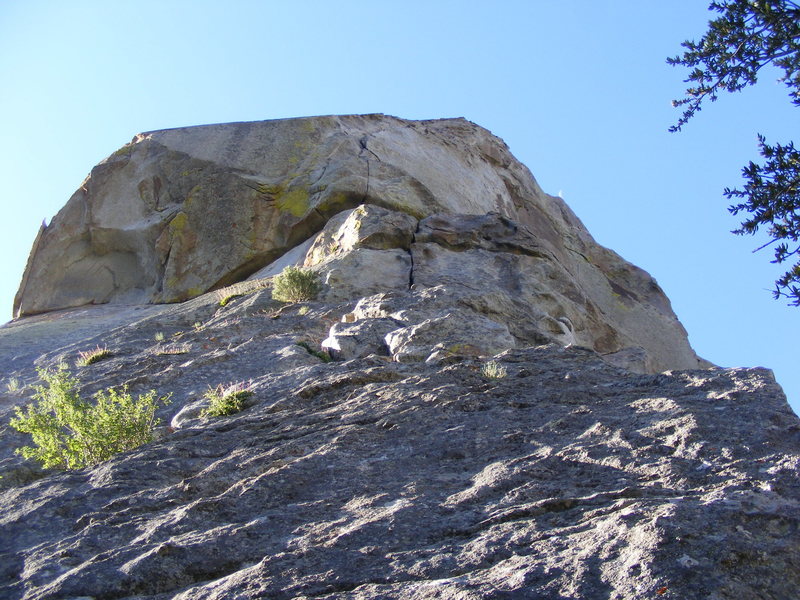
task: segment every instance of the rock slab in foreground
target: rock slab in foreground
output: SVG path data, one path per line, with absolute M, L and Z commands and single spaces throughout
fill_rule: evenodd
M 325 365 L 303 351 L 291 370 L 273 371 L 253 380 L 258 404 L 233 417 L 190 423 L 159 441 L 82 472 L 59 474 L 1 493 L 0 596 L 11 599 L 122 598 L 150 599 L 265 598 L 380 599 L 489 598 L 695 598 L 699 599 L 792 598 L 800 583 L 800 427 L 768 370 L 760 369 L 715 370 L 638 375 L 611 367 L 586 350 L 552 346 L 508 351 L 496 358 L 508 370 L 505 379 L 486 379 L 472 359 L 448 366 L 384 362 L 376 357 Z M 222 362 L 235 373 L 253 370 L 251 354 L 235 350 Z M 284 313 L 285 325 L 307 318 Z
M 159 416 L 174 429 L 160 429 L 160 440 L 80 472 L 43 475 L 12 452 L 28 440 L 6 426 L 13 407 L 29 394 L 0 388 L 0 595 L 11 600 L 102 598 L 147 600 L 224 598 L 429 599 L 446 597 L 576 599 L 680 598 L 722 600 L 791 598 L 800 583 L 800 423 L 766 369 L 717 369 L 638 374 L 611 366 L 590 350 L 555 345 L 509 350 L 495 357 L 506 370 L 505 378 L 489 379 L 480 372 L 487 359 L 463 354 L 432 362 L 397 362 L 376 354 L 328 364 L 297 343 L 313 348 L 331 331 L 360 323 L 392 327 L 399 323 L 382 315 L 398 299 L 390 294 L 342 304 L 319 302 L 284 307 L 270 299 L 270 289 L 234 289 L 244 294 L 219 305 L 221 295 L 209 294 L 178 306 L 96 306 L 32 317 L 0 328 L 0 369 L 24 388 L 36 382 L 33 366 L 73 365 L 79 351 L 103 344 L 114 352 L 111 358 L 77 370 L 84 396 L 110 385 L 128 384 L 135 393 L 153 388 L 174 398 Z M 250 382 L 254 403 L 238 415 L 215 419 L 198 417 L 207 387 L 239 381 Z

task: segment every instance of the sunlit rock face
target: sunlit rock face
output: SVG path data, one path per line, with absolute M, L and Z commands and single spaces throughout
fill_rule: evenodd
M 651 276 L 596 243 L 562 200 L 542 192 L 526 167 L 517 161 L 500 138 L 464 119 L 409 121 L 382 115 L 318 117 L 180 128 L 140 134 L 93 169 L 88 178 L 36 241 L 15 303 L 15 315 L 21 316 L 88 304 L 176 303 L 258 274 L 275 275 L 277 265 L 299 262 L 325 272 L 330 300 L 354 299 L 386 291 L 411 291 L 443 285 L 452 299 L 507 326 L 517 345 L 544 342 L 586 345 L 624 366 L 644 372 L 700 366 L 666 297 Z M 352 228 L 369 223 L 377 233 L 354 238 Z M 347 216 L 357 205 L 374 215 L 368 219 Z M 321 231 L 327 242 L 316 240 Z
M 539 193 L 527 171 L 509 154 L 503 143 L 485 130 L 461 119 L 415 122 L 380 115 L 319 117 L 190 127 L 142 134 L 99 164 L 41 236 L 17 301 L 16 314 L 28 314 L 89 303 L 176 302 L 242 279 L 316 232 L 336 213 L 365 202 L 384 205 L 419 217 L 437 212 L 483 213 L 494 210 L 516 216 L 515 202 Z
M 719 369 L 697 358 L 662 291 L 650 276 L 599 245 L 560 199 L 545 195 L 499 139 L 463 119 L 415 122 L 372 114 L 219 125 L 145 133 L 100 164 L 35 243 L 17 300 L 18 319 L 0 327 L 0 598 L 12 600 L 121 599 L 139 600 L 272 599 L 364 600 L 676 598 L 722 600 L 795 598 L 800 582 L 800 422 L 768 369 Z M 111 387 L 166 396 L 152 442 L 76 472 L 46 472 L 14 451 L 33 442 L 9 423 L 41 383 L 38 369 L 70 368 L 82 399 Z M 271 296 L 276 276 L 289 265 L 317 273 L 319 296 L 300 303 L 282 303 Z M 224 387 L 251 391 L 238 413 L 210 417 L 208 391 Z M 94 364 L 82 363 L 80 353 L 101 347 L 107 356 Z

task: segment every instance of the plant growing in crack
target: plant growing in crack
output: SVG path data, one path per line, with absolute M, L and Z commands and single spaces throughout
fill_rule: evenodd
M 243 410 L 245 401 L 254 395 L 250 385 L 243 382 L 229 384 L 227 387 L 220 384 L 215 387 L 210 387 L 204 396 L 208 401 L 208 406 L 200 412 L 201 416 L 215 417 L 222 416 L 226 416 L 237 413 Z
M 300 341 L 295 343 L 296 345 L 306 350 L 310 354 L 320 359 L 324 362 L 327 363 L 332 361 L 332 358 L 328 352 L 319 350 L 315 350 L 308 342 L 304 341 Z
M 106 347 L 97 346 L 96 348 L 78 353 L 79 357 L 77 362 L 78 366 L 85 367 L 112 356 L 114 354 Z
M 155 354 L 160 356 L 165 355 L 180 355 L 189 353 L 191 349 L 191 345 L 187 343 L 176 343 L 172 344 L 168 344 L 158 348 L 155 352 Z

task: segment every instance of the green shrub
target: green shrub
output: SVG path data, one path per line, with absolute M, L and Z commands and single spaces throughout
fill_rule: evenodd
M 39 461 L 43 467 L 70 470 L 82 468 L 100 463 L 119 453 L 152 441 L 152 431 L 159 421 L 153 416 L 159 405 L 167 403 L 169 396 L 157 399 L 155 392 L 151 391 L 134 399 L 124 387 L 120 390 L 109 388 L 96 394 L 92 403 L 81 399 L 77 391 L 78 380 L 62 366 L 56 371 L 39 370 L 39 374 L 45 385 L 35 386 L 34 403 L 15 409 L 15 415 L 9 423 L 17 430 L 31 435 L 35 446 L 26 446 L 15 450 L 25 458 Z
M 98 346 L 91 350 L 79 352 L 78 366 L 87 366 L 95 363 L 105 358 L 107 358 L 113 355 L 113 353 L 105 347 L 100 347 Z
M 210 388 L 204 396 L 209 402 L 209 406 L 201 411 L 201 416 L 211 416 L 211 417 L 231 415 L 241 411 L 244 407 L 244 401 L 253 396 L 253 392 L 243 383 L 237 383 L 225 387 L 220 384 L 215 388 Z
M 286 267 L 279 275 L 274 276 L 272 295 L 273 299 L 283 302 L 296 303 L 315 299 L 321 290 L 322 286 L 317 273 L 310 270 L 291 267 Z
M 483 365 L 481 372 L 484 377 L 491 379 L 498 379 L 506 377 L 507 373 L 507 368 L 496 361 L 489 361 Z

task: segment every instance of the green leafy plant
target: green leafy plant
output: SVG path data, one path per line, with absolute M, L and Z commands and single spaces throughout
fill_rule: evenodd
M 507 376 L 507 368 L 496 361 L 489 361 L 483 365 L 481 372 L 484 377 L 491 379 L 500 379 Z
M 321 290 L 322 286 L 317 273 L 310 270 L 291 267 L 286 267 L 282 272 L 274 277 L 272 295 L 273 299 L 283 302 L 296 303 L 315 299 Z
M 96 346 L 96 348 L 86 351 L 79 352 L 78 366 L 88 366 L 113 355 L 113 353 L 105 347 Z
M 231 415 L 241 411 L 244 407 L 244 401 L 254 395 L 247 384 L 241 382 L 226 386 L 220 385 L 214 388 L 210 387 L 204 396 L 209 402 L 208 406 L 201 411 L 201 416 L 211 416 L 211 417 Z
M 157 398 L 154 390 L 133 399 L 125 387 L 118 390 L 109 388 L 96 394 L 92 402 L 81 399 L 77 391 L 78 381 L 62 365 L 56 371 L 38 370 L 44 385 L 35 386 L 34 403 L 16 409 L 10 425 L 19 431 L 31 435 L 34 445 L 19 448 L 15 451 L 27 459 L 39 461 L 43 467 L 70 470 L 79 469 L 100 463 L 119 453 L 152 441 L 154 428 L 159 422 L 154 415 L 158 406 L 169 402 L 169 396 Z
M 165 334 L 162 332 L 157 332 L 154 337 L 155 342 L 163 342 L 165 339 Z

